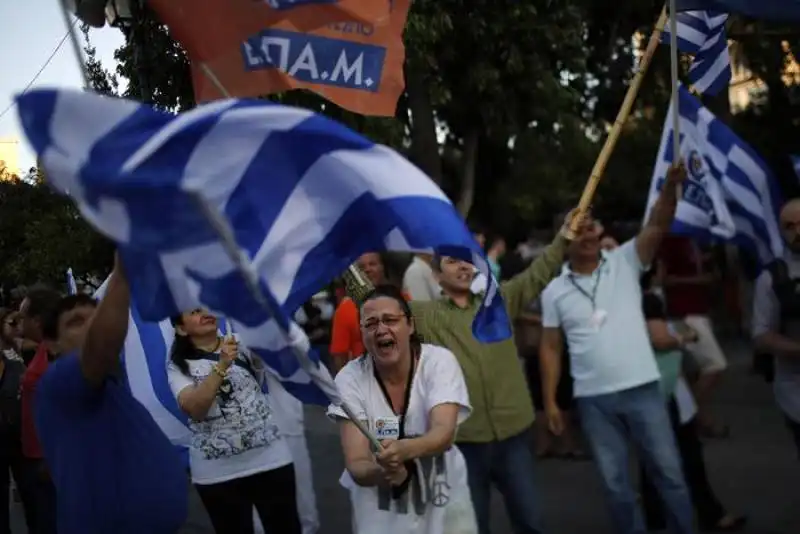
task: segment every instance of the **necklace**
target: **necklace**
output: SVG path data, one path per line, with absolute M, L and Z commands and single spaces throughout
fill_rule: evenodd
M 204 352 L 215 353 L 218 351 L 221 345 L 222 341 L 222 339 L 218 337 L 216 340 L 216 344 L 215 344 L 213 349 L 209 350 L 208 351 L 205 347 L 197 346 L 196 348 Z

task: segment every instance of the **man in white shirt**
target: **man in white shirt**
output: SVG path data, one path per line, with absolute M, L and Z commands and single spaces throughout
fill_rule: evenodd
M 411 300 L 418 301 L 427 301 L 436 300 L 441 297 L 441 289 L 435 278 L 430 264 L 431 256 L 427 254 L 417 254 L 406 270 L 403 279 L 403 287 L 406 293 L 410 296 Z
M 665 510 L 672 533 L 688 534 L 693 532 L 693 510 L 665 403 L 659 387 L 660 376 L 643 314 L 640 278 L 654 258 L 663 236 L 668 233 L 675 212 L 678 185 L 687 177 L 683 165 L 671 169 L 649 220 L 636 238 L 611 251 L 601 250 L 599 224 L 569 245 L 567 262 L 560 276 L 551 282 L 542 295 L 542 316 L 543 332 L 540 352 L 545 411 L 551 431 L 558 435 L 563 429 L 562 415 L 555 398 L 561 371 L 562 329 L 568 344 L 576 401 L 584 429 L 603 480 L 617 534 L 640 534 L 646 531 L 629 476 L 628 440 L 633 439 L 665 505 Z
M 773 386 L 777 403 L 784 415 L 788 426 L 791 431 L 800 455 L 800 298 L 797 293 L 800 282 L 800 198 L 789 201 L 781 210 L 780 225 L 787 248 L 784 258 L 774 263 L 762 272 L 756 282 L 753 307 L 752 326 L 756 349 L 775 355 L 775 374 Z

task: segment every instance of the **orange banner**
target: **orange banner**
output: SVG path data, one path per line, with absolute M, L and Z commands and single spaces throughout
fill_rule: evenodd
M 356 19 L 334 22 L 312 30 L 304 31 L 294 21 L 294 16 L 268 26 L 264 25 L 259 30 L 241 34 L 236 48 L 202 61 L 213 73 L 230 95 L 236 97 L 253 97 L 295 89 L 307 89 L 348 110 L 365 115 L 394 116 L 398 98 L 404 90 L 403 68 L 405 52 L 403 41 L 403 33 L 411 0 L 373 1 L 391 8 L 389 17 L 371 23 L 361 22 Z M 197 65 L 193 65 L 193 81 L 197 102 L 204 102 L 224 97 L 215 85 Z
M 392 0 L 185 0 L 147 0 L 160 20 L 168 26 L 173 37 L 182 44 L 194 59 L 207 61 L 240 47 L 245 36 L 253 36 L 264 29 L 280 23 L 289 24 L 298 31 L 309 31 L 335 22 L 352 21 L 364 24 L 372 24 L 389 21 Z

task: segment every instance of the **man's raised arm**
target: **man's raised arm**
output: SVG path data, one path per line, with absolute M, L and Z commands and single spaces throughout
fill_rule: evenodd
M 636 250 L 640 263 L 644 266 L 649 266 L 655 258 L 664 236 L 667 235 L 674 219 L 680 186 L 685 180 L 687 175 L 685 167 L 682 162 L 678 165 L 670 167 L 662 189 L 653 207 L 648 220 L 636 238 Z
M 88 328 L 80 356 L 81 360 L 81 366 L 84 376 L 89 383 L 95 385 L 100 385 L 108 375 L 112 373 L 119 364 L 119 359 L 128 330 L 130 299 L 130 293 L 128 284 L 118 253 L 115 257 L 115 265 L 104 296 L 100 303 Z

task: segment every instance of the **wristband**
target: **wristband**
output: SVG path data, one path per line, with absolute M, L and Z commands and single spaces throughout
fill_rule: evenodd
M 227 374 L 227 369 L 223 369 L 219 364 L 214 364 L 212 367 L 212 371 L 216 374 L 221 378 L 226 378 Z

